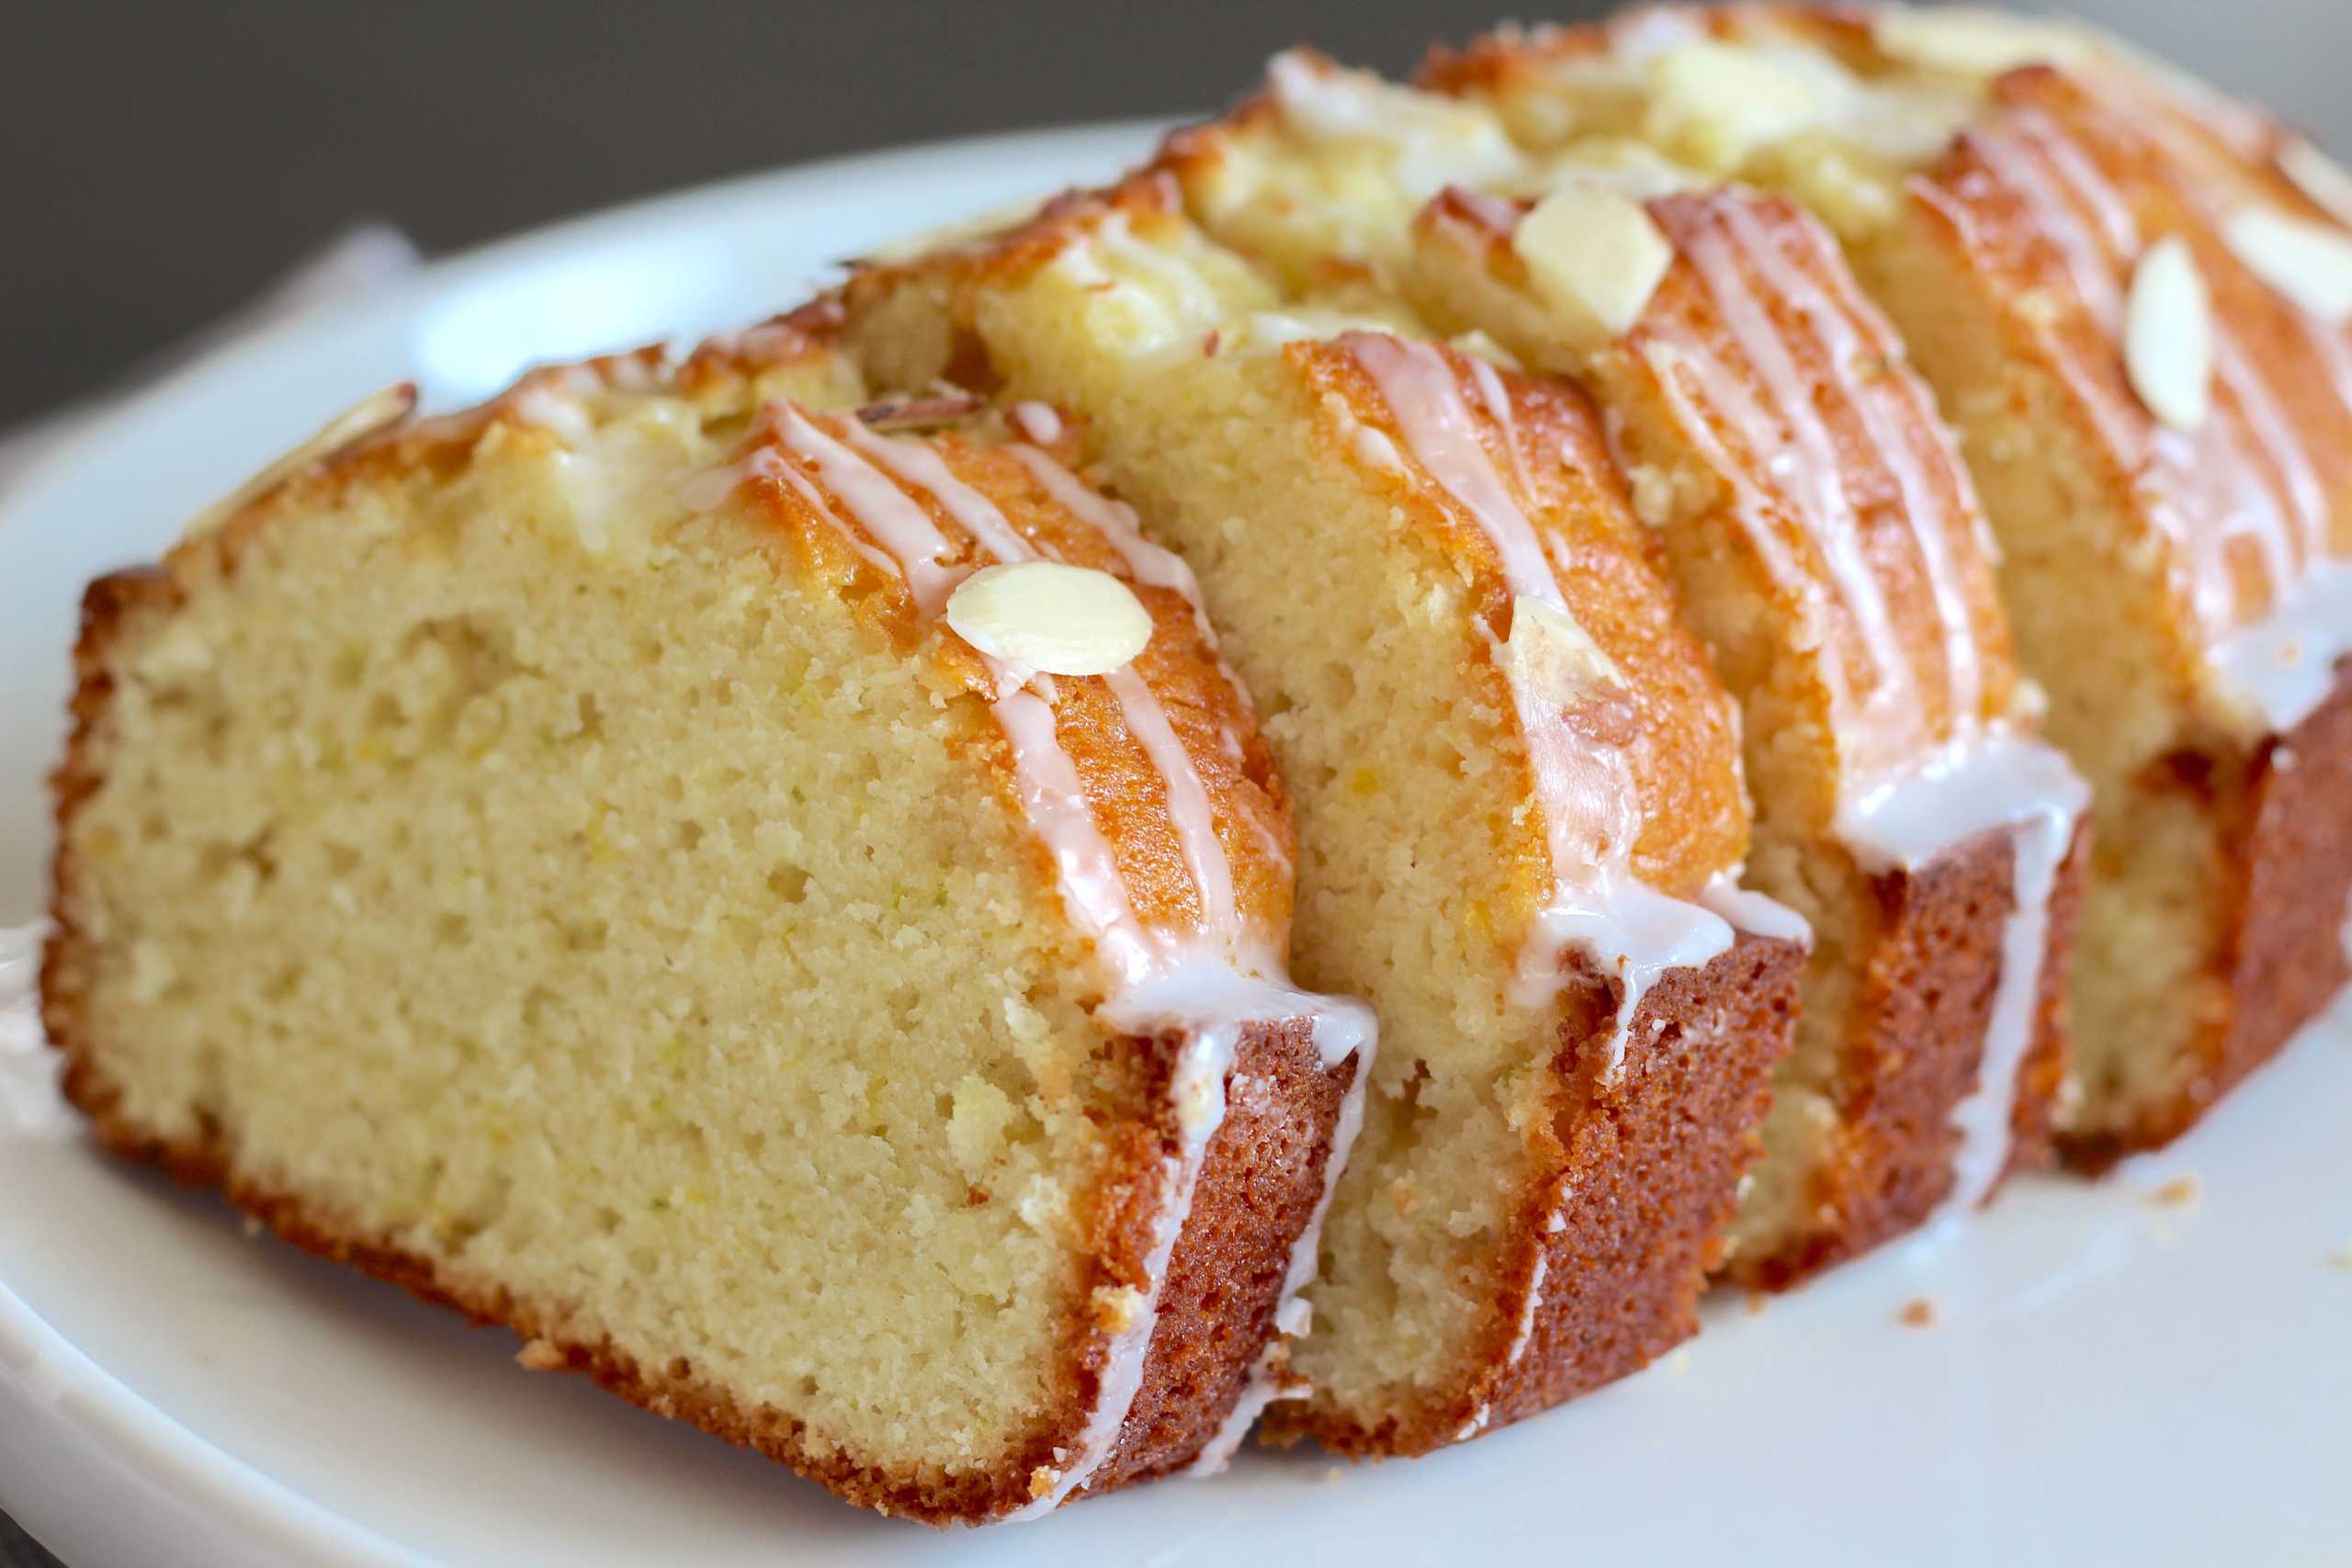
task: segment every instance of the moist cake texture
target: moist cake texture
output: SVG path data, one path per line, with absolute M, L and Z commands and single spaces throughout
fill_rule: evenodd
M 2277 774 L 2316 764 L 2352 624 L 2352 232 L 2341 170 L 2261 113 L 2087 28 L 1973 13 L 1756 5 L 1640 12 L 1603 26 L 1502 34 L 1431 64 L 1431 85 L 1492 105 L 1532 156 L 1628 141 L 1791 193 L 1830 223 L 1955 425 L 2001 549 L 2000 584 L 2024 666 L 2048 694 L 2047 730 L 2095 787 L 2094 842 L 2071 999 L 2075 1054 L 2063 1140 L 2092 1166 L 2174 1137 L 2286 1039 L 2347 974 L 2337 930 L 2352 864 L 2326 832 L 2324 867 L 2283 865 L 2321 829 L 2255 803 L 2302 791 Z
M 1385 1043 L 1360 1142 L 1326 1230 L 1312 1333 L 1295 1359 L 1312 1391 L 1269 1412 L 1274 1427 L 1356 1451 L 1413 1451 L 1484 1430 L 1627 1372 L 1691 1332 L 1693 1303 L 1749 1150 L 1766 1069 L 1784 1045 L 1793 923 L 1730 893 L 1747 834 L 1732 712 L 1673 604 L 1582 394 L 1438 341 L 1401 300 L 1334 283 L 1310 294 L 1190 223 L 1170 177 L 1150 170 L 1108 192 L 1071 197 L 998 238 L 863 268 L 841 295 L 845 337 L 872 374 L 914 385 L 937 377 L 1003 400 L 1046 399 L 1069 413 L 1088 462 L 1193 564 L 1234 666 L 1261 699 L 1301 826 L 1295 964 L 1304 983 L 1367 996 L 1382 1017 Z M 1720 909 L 1760 933 L 1739 941 Z
M 1626 1375 L 1690 1334 L 1710 1277 L 1774 1288 L 1982 1203 L 2054 1150 L 2093 1168 L 2177 1135 L 2283 1043 L 2351 973 L 2352 176 L 2265 116 L 2083 27 L 1953 9 L 1742 4 L 1640 8 L 1595 26 L 1498 29 L 1396 85 L 1294 50 L 1232 113 L 1178 132 L 1126 178 L 893 248 L 807 306 L 675 359 L 653 350 L 536 372 L 481 409 L 420 421 L 410 388 L 374 398 L 201 516 L 159 565 L 100 579 L 85 597 L 41 1000 L 69 1093 L 107 1147 L 222 1190 L 285 1236 L 521 1334 L 526 1368 L 582 1370 L 634 1402 L 770 1453 L 859 1504 L 941 1524 L 1032 1517 L 1142 1477 L 1219 1470 L 1250 1432 L 1378 1456 L 1458 1443 Z
M 521 1331 L 528 1366 L 584 1368 L 631 1399 L 784 1458 L 854 1501 L 939 1522 L 1005 1517 L 1189 1462 L 1283 1371 L 1279 1338 L 1353 1124 L 1373 1040 L 1362 1009 L 1291 990 L 1280 964 L 1292 897 L 1287 805 L 1246 700 L 1221 671 L 1188 574 L 1062 466 L 1069 454 L 941 399 L 869 401 L 852 367 L 797 328 L 777 327 L 667 366 L 650 354 L 541 374 L 475 413 L 389 427 L 276 476 L 148 570 L 100 581 L 88 599 L 43 997 L 71 1093 L 109 1145 L 222 1186 L 290 1237 Z M 949 631 L 977 567 L 1054 561 L 1138 626 L 1102 673 L 1047 674 L 989 653 L 985 604 Z
M 1477 99 L 1416 92 L 1295 52 L 1273 62 L 1265 92 L 1223 120 L 1177 134 L 1164 156 L 1202 222 L 1311 290 L 1345 277 L 1351 291 L 1395 294 L 1446 331 L 1476 333 L 1524 364 L 1574 377 L 1597 398 L 1641 516 L 1663 545 L 1684 612 L 1741 707 L 1756 825 L 1748 883 L 1803 913 L 1814 930 L 1794 1052 L 1783 1064 L 1725 1266 L 1744 1282 L 1779 1286 L 1936 1216 L 1981 1204 L 2009 1168 L 2043 1161 L 2064 1048 L 2063 994 L 2084 789 L 2058 754 L 2039 741 L 2014 665 L 1968 472 L 1894 332 L 1856 285 L 1831 235 L 1794 204 L 1720 184 L 1640 141 L 1620 138 L 1556 153 L 1514 151 L 1505 118 Z

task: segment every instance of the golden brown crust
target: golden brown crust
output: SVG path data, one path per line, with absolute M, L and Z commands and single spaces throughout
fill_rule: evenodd
M 44 966 L 45 1018 L 65 1061 L 63 1089 L 109 1153 L 159 1168 L 187 1186 L 215 1189 L 293 1246 L 399 1285 L 422 1300 L 458 1311 L 478 1325 L 507 1327 L 526 1342 L 517 1360 L 531 1370 L 577 1371 L 645 1411 L 683 1422 L 786 1465 L 854 1505 L 937 1526 L 988 1522 L 1031 1503 L 1036 1478 L 1074 1445 L 1092 1403 L 1101 1340 L 1074 1323 L 1070 1332 L 1098 1354 L 1073 1363 L 1063 1400 L 1002 1462 L 983 1472 L 914 1471 L 810 1449 L 800 1422 L 773 1406 L 746 1409 L 681 1361 L 649 1370 L 605 1338 L 576 1338 L 560 1304 L 525 1301 L 495 1284 L 453 1277 L 430 1259 L 360 1233 L 300 1197 L 243 1179 L 217 1138 L 174 1144 L 123 1117 L 68 979 L 80 969 L 79 935 L 61 924 L 50 942 Z M 1114 1451 L 1082 1495 L 1090 1495 L 1182 1467 L 1215 1432 L 1239 1396 L 1272 1325 L 1289 1252 L 1269 1224 L 1302 1227 L 1320 1192 L 1331 1127 L 1357 1064 L 1324 1068 L 1303 1024 L 1250 1027 L 1237 1052 L 1233 1077 L 1271 1088 L 1239 1094 L 1210 1145 L 1193 1203 L 1169 1264 L 1167 1283 L 1140 1389 Z M 1128 1280 L 1148 1244 L 1149 1212 L 1133 1209 L 1104 1240 L 1094 1269 L 1102 1284 Z M 1170 1120 L 1133 1142 L 1120 1185 L 1147 1189 L 1181 1136 Z M 1121 1046 L 1158 1059 L 1168 1074 L 1178 1042 L 1128 1039 Z
M 1029 547 L 1046 558 L 1100 570 L 1123 579 L 1152 616 L 1155 631 L 1133 667 L 1158 701 L 1206 795 L 1219 841 L 1231 868 L 1237 908 L 1255 930 L 1284 931 L 1291 913 L 1289 801 L 1245 694 L 1225 673 L 1191 603 L 1175 588 L 1142 581 L 1110 541 L 1052 496 L 1030 467 L 1005 446 L 949 431 L 932 437 L 931 449 L 953 476 L 988 501 Z M 745 476 L 734 494 L 792 544 L 806 570 L 837 588 L 859 615 L 903 649 L 920 650 L 954 687 L 983 701 L 994 700 L 993 675 L 971 648 L 919 611 L 905 578 L 873 565 L 886 556 L 852 503 L 837 493 L 820 467 L 791 455 L 771 423 L 755 426 L 735 461 Z M 1077 773 L 1095 821 L 1113 852 L 1135 912 L 1147 926 L 1182 931 L 1200 927 L 1206 916 L 1173 829 L 1167 782 L 1103 677 L 1060 677 L 1056 681 L 1055 734 Z M 920 487 L 878 470 L 957 552 L 951 564 L 978 567 L 990 558 L 948 508 Z M 974 742 L 1009 792 L 1013 787 L 1011 747 L 991 725 Z M 832 439 L 845 436 L 853 416 L 811 415 L 811 423 Z M 1078 460 L 1071 436 L 1038 450 L 1067 468 Z
M 2352 798 L 2352 660 L 2338 663 L 2335 689 L 2323 705 L 2287 736 L 2270 738 L 2242 761 L 2182 753 L 2151 769 L 2143 787 L 2189 792 L 2228 825 L 2222 850 L 2230 886 L 2222 942 L 2212 959 L 2202 993 L 2217 999 L 2174 1095 L 2146 1106 L 2126 1127 L 2061 1133 L 2058 1145 L 2068 1163 L 2096 1172 L 2132 1154 L 2161 1146 L 2191 1128 L 2226 1092 L 2273 1056 L 2352 976 L 2344 934 L 2352 903 L 2352 833 L 2343 805 Z
M 1780 1291 L 1916 1227 L 1930 1216 L 1950 1193 L 1958 1143 L 1953 1111 L 1977 1086 L 1993 997 L 1999 980 L 2016 860 L 2011 830 L 1996 829 L 1952 849 L 1923 867 L 1868 877 L 1852 956 L 1860 976 L 1845 1049 L 1828 1094 L 1838 1119 L 1834 1155 L 1811 1175 L 1811 1223 L 1769 1248 L 1736 1254 L 1723 1277 L 1742 1286 Z M 2088 830 L 2085 826 L 2059 873 L 2049 909 L 2049 936 L 2039 983 L 2032 1044 L 2018 1069 L 2005 1175 L 2050 1163 L 2052 1113 L 2067 1062 L 2064 1010 L 2074 924 L 2087 863 Z
M 219 1127 L 206 1120 L 192 1139 L 166 1140 L 124 1113 L 85 999 L 97 957 L 74 917 L 80 895 L 72 829 L 75 812 L 101 782 L 98 755 L 119 649 L 177 604 L 189 583 L 232 573 L 254 531 L 291 521 L 296 500 L 329 504 L 344 487 L 414 468 L 443 476 L 468 463 L 493 424 L 540 441 L 522 393 L 576 374 L 609 387 L 614 375 L 602 361 L 579 372 L 537 372 L 520 389 L 469 413 L 374 434 L 254 499 L 211 536 L 177 547 L 161 567 L 99 579 L 85 593 L 69 748 L 53 778 L 60 840 L 41 980 L 44 1026 L 65 1059 L 63 1087 L 109 1150 L 164 1167 L 187 1182 L 216 1187 L 298 1245 L 377 1274 L 482 1321 L 506 1324 L 531 1343 L 528 1364 L 581 1370 L 631 1402 L 769 1454 L 858 1504 L 938 1523 L 986 1520 L 1028 1504 L 1078 1443 L 1107 1359 L 1110 1329 L 1093 1313 L 1095 1288 L 1148 1285 L 1147 1259 L 1183 1138 L 1170 1090 L 1181 1039 L 1120 1038 L 1105 1046 L 1130 1066 L 1148 1119 L 1108 1131 L 1114 1156 L 1092 1210 L 1090 1279 L 1073 1296 L 1062 1333 L 1062 1398 L 986 1473 L 916 1472 L 812 1450 L 788 1412 L 742 1409 L 684 1367 L 643 1368 L 607 1342 L 571 1332 L 566 1303 L 519 1300 L 494 1281 L 461 1277 L 242 1172 Z M 1208 1143 L 1193 1201 L 1165 1271 L 1165 1300 L 1126 1425 L 1091 1492 L 1174 1468 L 1188 1460 L 1230 1411 L 1269 1337 L 1292 1247 L 1323 1190 L 1322 1174 L 1342 1097 L 1360 1067 L 1356 1056 L 1326 1067 L 1304 1020 L 1246 1025 L 1236 1048 L 1227 1115 Z M 1221 835 L 1237 818 L 1231 850 L 1240 906 L 1278 925 L 1288 910 L 1287 874 L 1273 853 L 1289 840 L 1286 806 L 1247 706 L 1226 681 L 1182 596 L 1141 586 L 1159 630 L 1139 667 L 1217 802 Z M 1138 782 L 1140 747 L 1097 680 L 1064 681 L 1059 728 L 1108 833 L 1140 845 L 1121 864 L 1148 861 L 1153 842 L 1175 860 L 1167 800 Z M 1107 546 L 1086 541 L 1016 462 L 974 445 L 946 445 L 957 477 L 991 491 L 1022 532 L 1108 567 Z
M 1490 1303 L 1480 1345 L 1461 1384 L 1370 1427 L 1311 1402 L 1272 1405 L 1263 1429 L 1273 1443 L 1311 1437 L 1340 1453 L 1413 1455 L 1538 1413 L 1632 1372 L 1696 1332 L 1696 1303 L 1736 1201 L 1738 1174 L 1752 1156 L 1772 1076 L 1792 1027 L 1802 949 L 1790 942 L 1743 935 L 1733 949 L 1702 967 L 1671 972 L 1646 995 L 1632 1025 L 1621 1072 L 1606 1078 L 1607 1052 L 1616 1034 L 1614 987 L 1596 983 L 1572 986 L 1553 1069 L 1561 1090 L 1552 1166 L 1530 1190 L 1516 1226 L 1507 1273 L 1516 1283 Z M 1541 1260 L 1540 1286 L 1532 1317 L 1527 1300 Z
M 2292 519 L 2297 502 L 2264 456 L 2276 436 L 2291 442 L 2312 467 L 2330 550 L 2352 546 L 2352 420 L 2316 332 L 2299 327 L 2293 308 L 2248 272 L 2211 220 L 2211 176 L 2152 133 L 2155 110 L 2108 104 L 2091 87 L 2050 67 L 2025 67 L 1998 80 L 1993 104 L 1913 188 L 1912 215 L 1923 234 L 1952 258 L 2004 326 L 2006 355 L 2043 373 L 2047 400 L 2069 422 L 2076 452 L 2098 468 L 2103 492 L 2143 547 L 2166 558 L 2185 685 L 2193 682 L 2196 656 L 2208 640 L 2256 618 L 2274 604 L 2281 586 L 2255 534 L 2241 533 L 2211 496 L 2257 495 Z M 2082 205 L 2085 181 L 2102 182 L 2122 220 L 2150 240 L 2177 234 L 2188 244 L 2211 293 L 2213 318 L 2244 368 L 2217 378 L 2212 414 L 2192 440 L 2165 433 L 2132 389 L 2118 334 L 2079 287 L 2085 276 L 2100 276 L 2120 299 L 2134 258 L 2108 252 L 2099 211 Z M 2227 614 L 2210 622 L 2195 593 L 2200 572 L 2228 577 Z M 2042 204 L 2065 197 L 2064 222 L 2098 243 L 2093 251 L 2069 246 Z M 2261 389 L 2266 406 L 2248 406 L 2238 381 Z
M 1476 427 L 1476 435 L 1542 543 L 1567 611 L 1623 673 L 1632 711 L 1592 715 L 1592 740 L 1623 748 L 1638 806 L 1634 868 L 1645 884 L 1677 896 L 1690 897 L 1747 852 L 1747 818 L 1742 800 L 1736 724 L 1701 643 L 1683 620 L 1665 577 L 1657 539 L 1639 525 L 1591 400 L 1562 378 L 1496 369 L 1452 349 L 1435 348 Z M 1412 443 L 1344 339 L 1290 344 L 1283 353 L 1317 398 L 1326 424 L 1342 409 L 1348 421 L 1385 432 L 1414 472 L 1366 466 L 1365 480 L 1390 491 L 1399 516 L 1441 550 L 1450 570 L 1472 585 L 1472 613 L 1485 627 L 1464 675 L 1491 684 L 1486 700 L 1508 709 L 1507 687 L 1486 650 L 1502 645 L 1510 628 L 1513 596 L 1500 552 L 1458 497 L 1419 468 Z M 1480 390 L 1480 379 L 1500 391 L 1510 424 L 1501 424 Z M 1532 874 L 1548 888 L 1549 865 L 1537 864 Z M 1344 450 L 1340 431 L 1325 437 Z

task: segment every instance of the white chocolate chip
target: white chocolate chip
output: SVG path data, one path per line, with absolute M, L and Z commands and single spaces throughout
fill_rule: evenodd
M 1879 49 L 1890 57 L 1914 66 L 1973 76 L 1989 77 L 2032 63 L 2072 64 L 2087 52 L 2086 38 L 2078 28 L 1994 11 L 1960 7 L 1918 8 L 1898 7 L 1882 12 L 1873 22 L 1873 39 Z
M 1711 41 L 1689 44 L 1668 51 L 1653 62 L 1647 130 L 1676 157 L 1710 172 L 1734 171 L 1758 148 L 1812 128 L 1821 120 L 1822 106 L 1813 86 L 1792 71 L 1756 51 Z
M 1511 626 L 1505 652 L 1515 678 L 1526 690 L 1564 709 L 1589 701 L 1599 688 L 1623 688 L 1622 671 L 1577 621 L 1555 605 L 1522 595 L 1514 600 Z
M 2210 296 L 2186 243 L 2175 235 L 2160 241 L 2143 255 L 2132 279 L 2125 327 L 2124 354 L 2130 382 L 2144 405 L 2164 423 L 2180 431 L 2193 431 L 2202 423 L 2210 408 L 2213 350 Z
M 2352 319 L 2352 237 L 2329 227 L 2262 208 L 2241 210 L 2230 219 L 2224 233 L 2233 252 L 2256 276 L 2307 313 L 2330 325 L 2340 326 Z
M 330 421 L 311 437 L 243 483 L 233 493 L 198 513 L 187 524 L 185 534 L 191 538 L 208 535 L 238 512 L 304 469 L 406 418 L 414 407 L 418 397 L 413 383 L 401 383 L 379 391 Z
M 1673 249 L 1641 204 L 1622 193 L 1590 186 L 1570 186 L 1552 192 L 1525 215 L 1513 233 L 1512 243 L 1546 303 L 1572 317 L 1577 324 L 1613 341 L 1637 321 L 1673 259 Z
M 1125 665 L 1146 648 L 1153 629 L 1152 618 L 1125 582 L 1104 571 L 1050 561 L 1028 561 L 987 567 L 967 578 L 950 596 L 944 614 L 948 626 L 967 643 L 985 654 L 1047 674 L 1071 676 L 1102 675 Z
M 2316 144 L 2301 137 L 2290 137 L 2278 150 L 2276 161 L 2280 172 L 2319 208 L 2342 223 L 2352 227 L 2352 175 Z

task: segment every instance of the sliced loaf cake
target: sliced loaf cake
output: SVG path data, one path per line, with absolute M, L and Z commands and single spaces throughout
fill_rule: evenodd
M 1298 975 L 1372 999 L 1385 1035 L 1363 1134 L 1327 1227 L 1310 1336 L 1295 1359 L 1312 1392 L 1272 1408 L 1272 1427 L 1351 1451 L 1415 1451 L 1498 1426 L 1631 1371 L 1684 1337 L 1751 1148 L 1768 1069 L 1784 1049 L 1797 926 L 1732 886 L 1748 838 L 1733 712 L 1665 583 L 1584 395 L 1559 378 L 1528 375 L 1437 340 L 1401 301 L 1338 288 L 1313 303 L 1185 220 L 1175 181 L 1151 172 L 1104 194 L 1070 197 L 1009 234 L 860 271 L 841 296 L 845 338 L 871 376 L 907 385 L 940 378 L 1013 408 L 1038 398 L 1061 408 L 1088 468 L 1194 564 L 1233 664 L 1260 697 L 1300 822 Z
M 2044 1160 L 2064 1055 L 2063 992 L 2085 789 L 2055 750 L 2039 742 L 2013 663 L 1976 499 L 1953 444 L 1890 327 L 1856 286 L 1832 235 L 1792 203 L 1727 187 L 1630 139 L 1512 156 L 1503 118 L 1477 97 L 1435 97 L 1295 52 L 1274 62 L 1266 90 L 1227 118 L 1178 134 L 1164 157 L 1204 223 L 1272 261 L 1298 290 L 1394 294 L 1446 331 L 1478 333 L 1522 363 L 1575 377 L 1598 400 L 1642 519 L 1657 534 L 1688 615 L 1740 706 L 1757 827 L 1749 883 L 1804 914 L 1815 931 L 1795 1051 L 1783 1065 L 1726 1268 L 1744 1282 L 1778 1286 L 1934 1218 L 1984 1202 L 2009 1169 Z M 1321 193 L 1345 191 L 1345 221 Z M 1387 200 L 1360 195 L 1385 177 Z
M 632 1401 L 769 1452 L 858 1503 L 940 1523 L 1015 1517 L 1194 1461 L 1285 1377 L 1278 1331 L 1316 1258 L 1316 1227 L 1353 1130 L 1374 1043 L 1363 1010 L 1291 990 L 1282 969 L 1293 891 L 1287 803 L 1248 702 L 1222 670 L 1188 572 L 1068 469 L 1069 444 L 1023 438 L 967 398 L 874 400 L 817 325 L 763 328 L 672 367 L 650 354 L 537 374 L 480 411 L 418 423 L 396 400 L 277 468 L 149 570 L 99 581 L 86 601 L 43 999 L 71 1093 L 108 1146 L 219 1186 L 286 1236 L 523 1334 L 526 1366 L 583 1370 Z
M 1432 83 L 1491 105 L 1535 157 L 1634 139 L 1709 169 L 1788 190 L 1830 222 L 1956 426 L 2001 548 L 2000 583 L 2025 667 L 2049 693 L 2048 730 L 2096 787 L 2095 843 L 2072 997 L 2077 1062 L 2063 1137 L 2075 1156 L 2094 1166 L 2174 1136 L 2289 1037 L 2347 976 L 2342 926 L 2352 854 L 2333 807 L 2352 784 L 2352 703 L 2336 669 L 2352 631 L 2352 182 L 2310 143 L 2191 79 L 2083 28 L 1964 11 L 1745 6 L 1633 14 L 1609 26 L 1503 36 L 1432 65 Z

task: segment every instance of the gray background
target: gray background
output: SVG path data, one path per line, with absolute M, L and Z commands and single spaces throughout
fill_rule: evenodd
M 1402 72 L 1433 37 L 1464 38 L 1515 5 L 1510 0 L 1194 0 L 1180 5 L 1027 0 L 736 0 L 594 8 L 535 0 L 508 4 L 406 3 L 79 4 L 64 0 L 0 1 L 0 426 L 107 388 L 262 286 L 295 257 L 360 219 L 389 220 L 436 254 L 632 196 L 844 151 L 989 130 L 1200 109 L 1229 98 L 1272 50 L 1306 38 L 1347 60 Z M 2340 79 L 2352 42 L 2352 0 L 2076 0 L 2074 4 L 2352 150 L 2352 102 Z M 52 1562 L 0 1515 L 0 1568 Z M 1564 0 L 1532 13 L 1564 18 L 1602 7 Z

